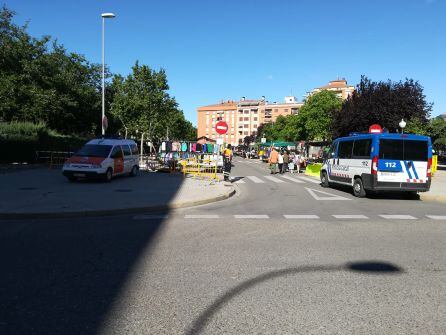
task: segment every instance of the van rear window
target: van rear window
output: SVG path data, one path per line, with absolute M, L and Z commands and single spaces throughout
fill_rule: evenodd
M 109 154 L 112 147 L 113 146 L 107 145 L 103 145 L 87 144 L 80 150 L 76 153 L 76 156 L 93 157 L 108 157 Z
M 379 152 L 379 158 L 382 159 L 400 160 L 421 161 L 428 161 L 428 141 L 389 139 L 380 139 Z

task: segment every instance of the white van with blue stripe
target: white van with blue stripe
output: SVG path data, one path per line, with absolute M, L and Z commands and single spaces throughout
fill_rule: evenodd
M 339 138 L 334 141 L 330 149 L 329 156 L 325 160 L 320 175 L 322 186 L 327 187 L 333 184 L 348 185 L 352 186 L 354 195 L 358 197 L 365 197 L 368 191 L 400 191 L 413 193 L 429 191 L 431 181 L 432 147 L 430 137 L 418 135 L 386 133 L 372 134 L 355 134 L 351 136 Z

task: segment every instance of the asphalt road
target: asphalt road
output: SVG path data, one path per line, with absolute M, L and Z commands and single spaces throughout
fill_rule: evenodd
M 271 180 L 265 164 L 237 159 L 232 174 L 239 192 L 231 199 L 214 204 L 164 213 L 84 219 L 21 221 L 0 221 L 0 259 L 2 263 L 0 282 L 0 334 L 340 334 L 445 334 L 446 324 L 446 207 L 440 204 L 408 199 L 397 195 L 376 196 L 370 199 L 356 199 L 345 189 L 324 189 L 310 178 L 296 175 L 276 176 Z

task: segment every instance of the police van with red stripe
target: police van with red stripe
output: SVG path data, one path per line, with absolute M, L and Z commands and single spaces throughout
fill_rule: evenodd
M 336 184 L 352 186 L 354 195 L 358 197 L 365 197 L 369 191 L 400 191 L 412 194 L 429 191 L 431 182 L 432 146 L 430 137 L 418 135 L 394 133 L 370 133 L 368 134 L 353 134 L 352 136 L 339 138 L 334 141 L 321 169 L 320 177 L 322 186 L 327 187 Z

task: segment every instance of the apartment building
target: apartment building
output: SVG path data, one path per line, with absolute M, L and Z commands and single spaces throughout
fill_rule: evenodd
M 197 129 L 198 137 L 206 136 L 212 139 L 223 138 L 224 141 L 233 145 L 241 144 L 246 136 L 250 136 L 256 134 L 259 126 L 263 123 L 275 122 L 279 115 L 285 115 L 297 114 L 303 103 L 297 101 L 295 97 L 287 96 L 283 103 L 269 102 L 263 97 L 257 100 L 250 100 L 243 97 L 238 101 L 223 101 L 219 104 L 199 107 L 197 110 L 198 114 L 198 125 Z M 218 135 L 215 130 L 215 125 L 219 120 L 223 120 L 227 122 L 229 126 L 229 132 L 225 135 Z
M 340 99 L 345 100 L 353 93 L 355 89 L 354 86 L 349 86 L 347 83 L 346 79 L 342 78 L 343 79 L 339 79 L 331 81 L 327 84 L 327 85 L 313 89 L 311 92 L 308 92 L 307 97 L 324 90 L 333 91 Z
M 299 110 L 303 106 L 303 102 L 298 102 L 295 96 L 286 96 L 283 103 L 272 102 L 272 103 L 268 102 L 263 106 L 261 114 L 262 116 L 261 123 L 268 123 L 275 122 L 278 116 L 283 115 L 281 116 L 293 115 L 298 114 Z

